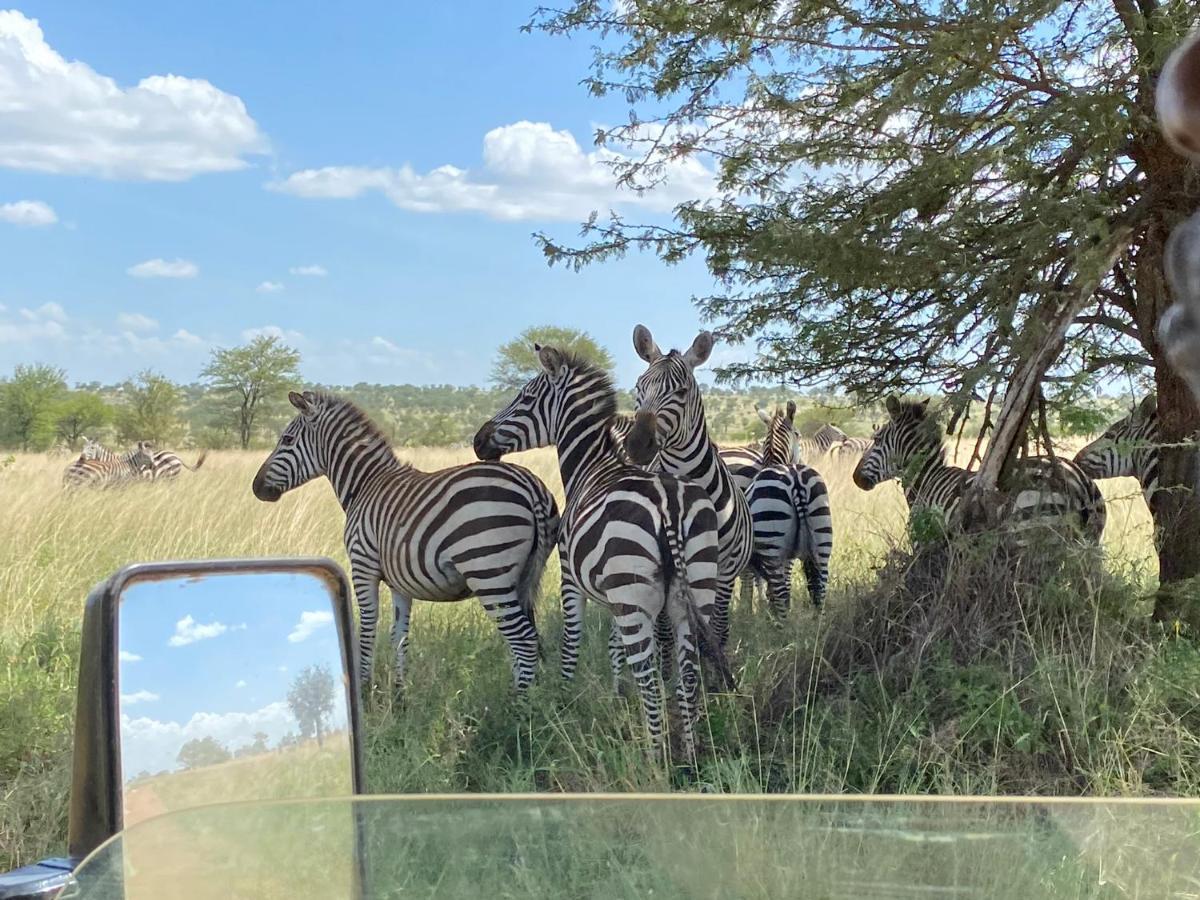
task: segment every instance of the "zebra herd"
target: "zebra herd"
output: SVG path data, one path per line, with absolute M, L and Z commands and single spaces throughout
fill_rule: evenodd
M 269 502 L 319 476 L 328 478 L 345 514 L 345 540 L 360 617 L 358 651 L 360 684 L 369 689 L 382 581 L 392 590 L 396 691 L 401 688 L 413 600 L 455 601 L 477 596 L 507 642 L 517 693 L 531 685 L 540 649 L 533 602 L 548 555 L 557 547 L 562 579 L 561 675 L 571 680 L 577 668 L 588 599 L 612 613 L 608 650 L 615 688 L 627 665 L 638 688 L 650 739 L 663 745 L 663 685 L 674 681 L 685 751 L 694 755 L 701 658 L 722 687 L 732 685 L 729 610 L 736 578 L 765 580 L 775 621 L 790 607 L 791 565 L 799 559 L 811 602 L 819 608 L 826 593 L 834 534 L 828 491 L 820 474 L 803 461 L 806 448 L 836 453 L 847 441 L 830 425 L 808 446 L 796 432 L 794 404 L 762 415 L 768 435 L 756 446 L 718 450 L 709 433 L 694 370 L 708 360 L 714 340 L 703 331 L 686 351 L 662 352 L 648 329 L 636 327 L 633 347 L 646 366 L 635 387 L 636 414 L 618 416 L 615 386 L 606 372 L 570 352 L 535 344 L 539 370 L 502 409 L 480 427 L 472 444 L 479 461 L 429 474 L 397 459 L 382 432 L 352 402 L 321 391 L 288 394 L 296 414 L 253 478 L 255 497 Z M 888 419 L 861 448 L 853 479 L 864 490 L 898 477 L 912 510 L 929 506 L 951 516 L 971 475 L 945 463 L 940 433 L 925 404 L 891 399 L 887 403 Z M 1070 521 L 1085 540 L 1098 541 L 1106 510 L 1093 479 L 1146 469 L 1144 452 L 1124 453 L 1121 436 L 1112 429 L 1070 461 L 1033 458 L 1022 462 L 1022 486 L 1007 499 L 1006 518 L 1025 524 L 1048 519 Z M 546 484 L 522 467 L 501 460 L 508 453 L 555 446 L 566 500 L 561 513 Z
M 206 451 L 202 451 L 194 465 L 188 465 L 174 452 L 167 450 L 155 450 L 150 442 L 140 440 L 134 448 L 123 453 L 112 451 L 94 440 L 84 437 L 82 450 L 78 458 L 67 467 L 64 473 L 64 485 L 71 488 L 84 487 L 112 487 L 147 481 L 169 481 L 178 477 L 184 468 L 194 472 L 201 467 L 206 457 Z

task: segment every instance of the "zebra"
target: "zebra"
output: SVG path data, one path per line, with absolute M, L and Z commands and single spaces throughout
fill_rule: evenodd
M 847 436 L 832 446 L 829 452 L 839 457 L 860 457 L 871 445 L 872 439 L 868 438 L 854 437 Z
M 639 690 L 650 738 L 656 746 L 662 743 L 661 693 L 655 667 L 657 632 L 665 623 L 670 629 L 678 670 L 677 695 L 687 753 L 694 755 L 699 651 L 712 660 L 727 684 L 733 679 L 710 627 L 717 595 L 718 561 L 717 513 L 705 490 L 694 483 L 627 464 L 620 455 L 611 420 L 616 410 L 615 391 L 608 373 L 574 354 L 534 344 L 541 371 L 524 386 L 510 404 L 482 426 L 473 441 L 479 459 L 496 459 L 507 453 L 555 444 L 566 497 L 560 545 L 564 629 L 561 656 L 563 679 L 572 679 L 578 660 L 585 597 L 604 605 L 614 616 L 608 647 L 614 680 L 619 680 L 623 659 L 629 663 Z
M 151 443 L 143 441 L 136 445 L 148 452 L 153 461 L 151 476 L 152 480 L 161 481 L 172 480 L 180 475 L 184 467 L 190 471 L 198 471 L 206 459 L 207 451 L 202 451 L 194 465 L 188 465 L 174 452 L 167 450 L 154 450 Z M 120 455 L 106 448 L 97 441 L 83 437 L 83 454 L 86 459 L 118 459 Z
M 767 581 L 772 610 L 778 620 L 790 607 L 792 560 L 801 559 L 811 601 L 816 608 L 822 607 L 828 583 L 829 562 L 833 547 L 833 528 L 828 489 L 820 474 L 814 468 L 791 462 L 795 438 L 794 417 L 796 405 L 789 403 L 786 411 L 777 410 L 769 419 L 767 436 L 763 443 L 762 463 L 745 491 L 754 527 L 754 553 L 751 563 L 754 574 Z
M 641 465 L 654 464 L 663 471 L 697 482 L 710 496 L 718 516 L 719 574 L 713 624 L 723 647 L 728 638 L 730 601 L 736 579 L 747 567 L 753 550 L 753 530 L 748 503 L 708 434 L 701 395 L 693 371 L 707 360 L 714 344 L 711 332 L 700 332 L 687 352 L 662 353 L 646 326 L 637 325 L 632 336 L 635 350 L 648 366 L 635 384 L 635 421 L 625 440 L 625 450 L 632 462 Z
M 894 397 L 888 397 L 886 404 L 889 419 L 876 431 L 870 447 L 856 465 L 852 477 L 858 488 L 869 491 L 884 480 L 900 478 L 910 510 L 910 520 L 919 509 L 938 510 L 947 521 L 951 520 L 964 491 L 975 476 L 964 469 L 946 464 L 937 420 L 928 411 L 929 399 L 919 402 L 902 402 Z M 1024 525 L 1036 520 L 1042 521 L 1077 516 L 1081 532 L 1093 542 L 1098 542 L 1106 520 L 1105 503 L 1094 481 L 1073 462 L 1042 457 L 1032 457 L 1020 461 L 1018 475 L 1023 485 L 1005 500 L 1001 518 Z
M 140 443 L 134 450 L 122 455 L 104 459 L 90 458 L 83 453 L 64 470 L 64 486 L 70 488 L 85 487 L 103 487 L 125 486 L 135 482 L 151 480 L 153 460 Z
M 360 683 L 365 691 L 370 686 L 381 580 L 391 588 L 394 614 L 391 637 L 395 654 L 395 690 L 402 686 L 412 600 L 457 601 L 475 595 L 506 641 L 512 657 L 512 675 L 519 694 L 532 683 L 539 647 L 534 618 L 535 596 L 547 558 L 557 540 L 559 517 L 556 503 L 546 486 L 528 470 L 510 463 L 475 463 L 427 473 L 397 459 L 380 428 L 352 403 L 329 393 L 306 391 L 287 395 L 297 413 L 253 479 L 252 490 L 257 499 L 269 502 L 319 476 L 327 476 L 345 513 L 344 540 L 360 615 L 359 648 Z
M 718 453 L 728 467 L 735 482 L 744 493 L 761 466 L 766 441 L 772 440 L 771 426 L 773 417 L 756 404 L 755 410 L 760 419 L 768 426 L 768 432 L 766 437 L 749 445 L 719 449 Z M 787 457 L 792 464 L 802 462 L 801 444 L 803 440 L 792 424 L 790 435 L 775 437 L 786 440 L 786 449 Z M 786 420 L 789 424 L 793 422 L 796 409 L 795 401 L 788 401 L 787 406 L 788 413 Z
M 803 458 L 813 458 L 830 454 L 840 447 L 845 441 L 849 439 L 846 433 L 832 423 L 826 423 L 810 438 L 800 437 L 800 450 Z
M 1136 477 L 1148 506 L 1158 489 L 1160 432 L 1155 394 L 1149 394 L 1128 415 L 1109 426 L 1102 435 L 1079 450 L 1072 461 L 1091 478 Z

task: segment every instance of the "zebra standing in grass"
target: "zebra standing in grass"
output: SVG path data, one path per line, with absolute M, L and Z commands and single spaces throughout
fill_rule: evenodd
M 975 474 L 961 468 L 946 465 L 939 424 L 928 412 L 929 401 L 904 402 L 890 396 L 885 403 L 890 420 L 878 429 L 870 446 L 853 471 L 853 481 L 861 489 L 870 490 L 883 481 L 900 478 L 910 509 L 910 519 L 919 508 L 939 510 L 948 522 Z M 1023 485 L 1006 499 L 1001 519 L 1021 524 L 1078 516 L 1079 530 L 1092 541 L 1099 541 L 1106 518 L 1105 503 L 1094 481 L 1075 464 L 1064 460 L 1033 457 L 1018 462 L 1018 477 Z
M 719 574 L 713 624 L 723 647 L 729 630 L 729 607 L 735 580 L 748 567 L 753 549 L 753 530 L 748 503 L 708 434 L 702 399 L 693 370 L 708 359 L 714 342 L 710 332 L 701 332 L 687 352 L 662 353 L 646 326 L 637 325 L 632 338 L 636 352 L 649 365 L 635 385 L 636 413 L 633 426 L 625 440 L 625 450 L 632 462 L 641 465 L 654 464 L 663 471 L 695 482 L 707 492 L 717 512 L 719 547 Z
M 566 497 L 560 546 L 563 616 L 562 675 L 572 678 L 578 661 L 585 597 L 600 603 L 614 615 L 608 650 L 615 680 L 620 678 L 623 659 L 629 663 L 638 686 L 650 736 L 656 744 L 662 740 L 661 694 L 655 664 L 657 651 L 656 624 L 669 623 L 679 673 L 677 692 L 686 750 L 694 755 L 694 726 L 700 650 L 713 660 L 728 683 L 731 677 L 709 623 L 715 607 L 718 570 L 717 514 L 706 492 L 696 484 L 626 464 L 620 455 L 611 422 L 616 410 L 615 392 L 608 374 L 588 362 L 552 347 L 534 345 L 542 371 L 522 388 L 513 401 L 480 428 L 473 442 L 480 459 L 496 459 L 507 453 L 555 444 Z
M 872 438 L 851 437 L 847 436 L 831 447 L 830 452 L 834 455 L 840 457 L 859 457 L 872 445 Z
M 202 450 L 194 465 L 188 465 L 174 452 L 167 450 L 154 450 L 150 442 L 142 441 L 137 444 L 138 449 L 148 452 L 153 462 L 150 476 L 153 480 L 160 481 L 172 480 L 179 476 L 184 467 L 192 472 L 199 470 L 206 458 L 208 452 Z M 83 437 L 83 457 L 91 459 L 119 459 L 122 455 L 104 447 L 97 441 Z M 128 451 L 126 456 L 137 451 Z
M 1136 477 L 1148 506 L 1158 488 L 1160 435 L 1155 394 L 1144 398 L 1130 414 L 1114 423 L 1099 437 L 1081 449 L 1074 458 L 1074 463 L 1090 477 L 1099 479 L 1119 477 Z
M 285 493 L 321 475 L 327 476 L 346 515 L 344 536 L 360 618 L 359 653 L 361 683 L 366 690 L 370 683 L 381 579 L 391 588 L 395 616 L 392 633 L 397 689 L 403 674 L 412 600 L 457 601 L 475 595 L 499 629 L 511 650 L 513 677 L 519 693 L 533 681 L 538 649 L 533 607 L 545 562 L 558 537 L 559 518 L 556 503 L 546 486 L 529 471 L 509 463 L 477 463 L 426 473 L 398 460 L 378 427 L 352 403 L 331 394 L 289 392 L 289 400 L 298 412 L 254 477 L 253 492 L 259 500 L 275 502 Z
M 756 404 L 755 410 L 760 419 L 769 427 L 766 438 L 748 445 L 719 449 L 718 453 L 729 469 L 731 474 L 738 486 L 744 493 L 761 466 L 767 441 L 773 439 L 770 428 L 773 417 Z M 793 424 L 790 434 L 776 438 L 786 440 L 785 452 L 790 463 L 800 463 L 803 457 L 801 447 L 802 439 Z M 794 401 L 787 401 L 788 423 L 794 420 L 796 405 Z
M 69 488 L 82 487 L 106 487 L 123 486 L 152 479 L 153 460 L 140 443 L 136 449 L 118 457 L 101 459 L 89 458 L 82 453 L 64 472 L 64 486 Z
M 755 574 L 767 582 L 772 610 L 779 618 L 790 608 L 792 561 L 801 560 L 811 601 L 818 608 L 823 604 L 828 582 L 829 562 L 833 547 L 833 529 L 828 490 L 819 472 L 805 465 L 792 463 L 795 434 L 794 422 L 795 404 L 789 403 L 786 411 L 777 410 L 768 420 L 768 432 L 763 444 L 761 464 L 745 491 L 754 527 L 754 553 L 750 566 Z

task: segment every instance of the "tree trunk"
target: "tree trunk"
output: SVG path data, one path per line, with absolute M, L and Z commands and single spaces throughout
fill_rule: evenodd
M 1200 630 L 1200 583 L 1180 584 L 1200 575 L 1200 497 L 1195 490 L 1197 483 L 1197 452 L 1187 445 L 1200 427 L 1200 411 L 1185 382 L 1164 362 L 1156 361 L 1156 381 L 1159 423 L 1164 446 L 1160 453 L 1159 489 L 1151 505 L 1158 545 L 1160 587 L 1156 599 L 1154 617 L 1163 621 L 1183 620 Z

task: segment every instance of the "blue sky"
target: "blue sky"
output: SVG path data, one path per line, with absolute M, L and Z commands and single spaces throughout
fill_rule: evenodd
M 546 266 L 530 235 L 538 229 L 571 238 L 589 211 L 616 208 L 641 221 L 661 219 L 676 201 L 711 189 L 711 173 L 700 163 L 681 165 L 661 191 L 640 200 L 616 191 L 591 142 L 596 126 L 623 121 L 628 114 L 617 99 L 595 100 L 578 85 L 590 58 L 588 42 L 519 33 L 532 3 L 357 4 L 349 12 L 310 2 L 170 4 L 29 1 L 0 19 L 0 150 L 0 370 L 35 360 L 65 367 L 71 381 L 115 381 L 148 366 L 181 381 L 193 381 L 214 346 L 231 346 L 264 329 L 281 334 L 302 352 L 305 378 L 325 382 L 484 383 L 496 345 L 531 324 L 552 323 L 586 329 L 615 352 L 620 382 L 630 384 L 642 367 L 629 342 L 633 324 L 644 320 L 663 345 L 688 346 L 701 324 L 689 298 L 713 286 L 700 261 L 669 268 L 644 255 L 574 273 Z M 713 365 L 745 351 L 719 347 Z
M 136 582 L 123 592 L 119 616 L 120 690 L 125 778 L 174 768 L 179 749 L 186 741 L 213 735 L 231 750 L 251 742 L 256 731 L 266 732 L 271 746 L 286 734 L 300 731 L 285 702 L 292 681 L 307 665 L 325 665 L 339 682 L 342 665 L 331 603 L 323 584 L 304 574 L 274 574 L 211 576 L 204 579 Z M 339 691 L 329 726 L 344 729 L 346 721 L 344 695 Z M 254 579 L 253 592 L 231 587 L 232 581 Z

